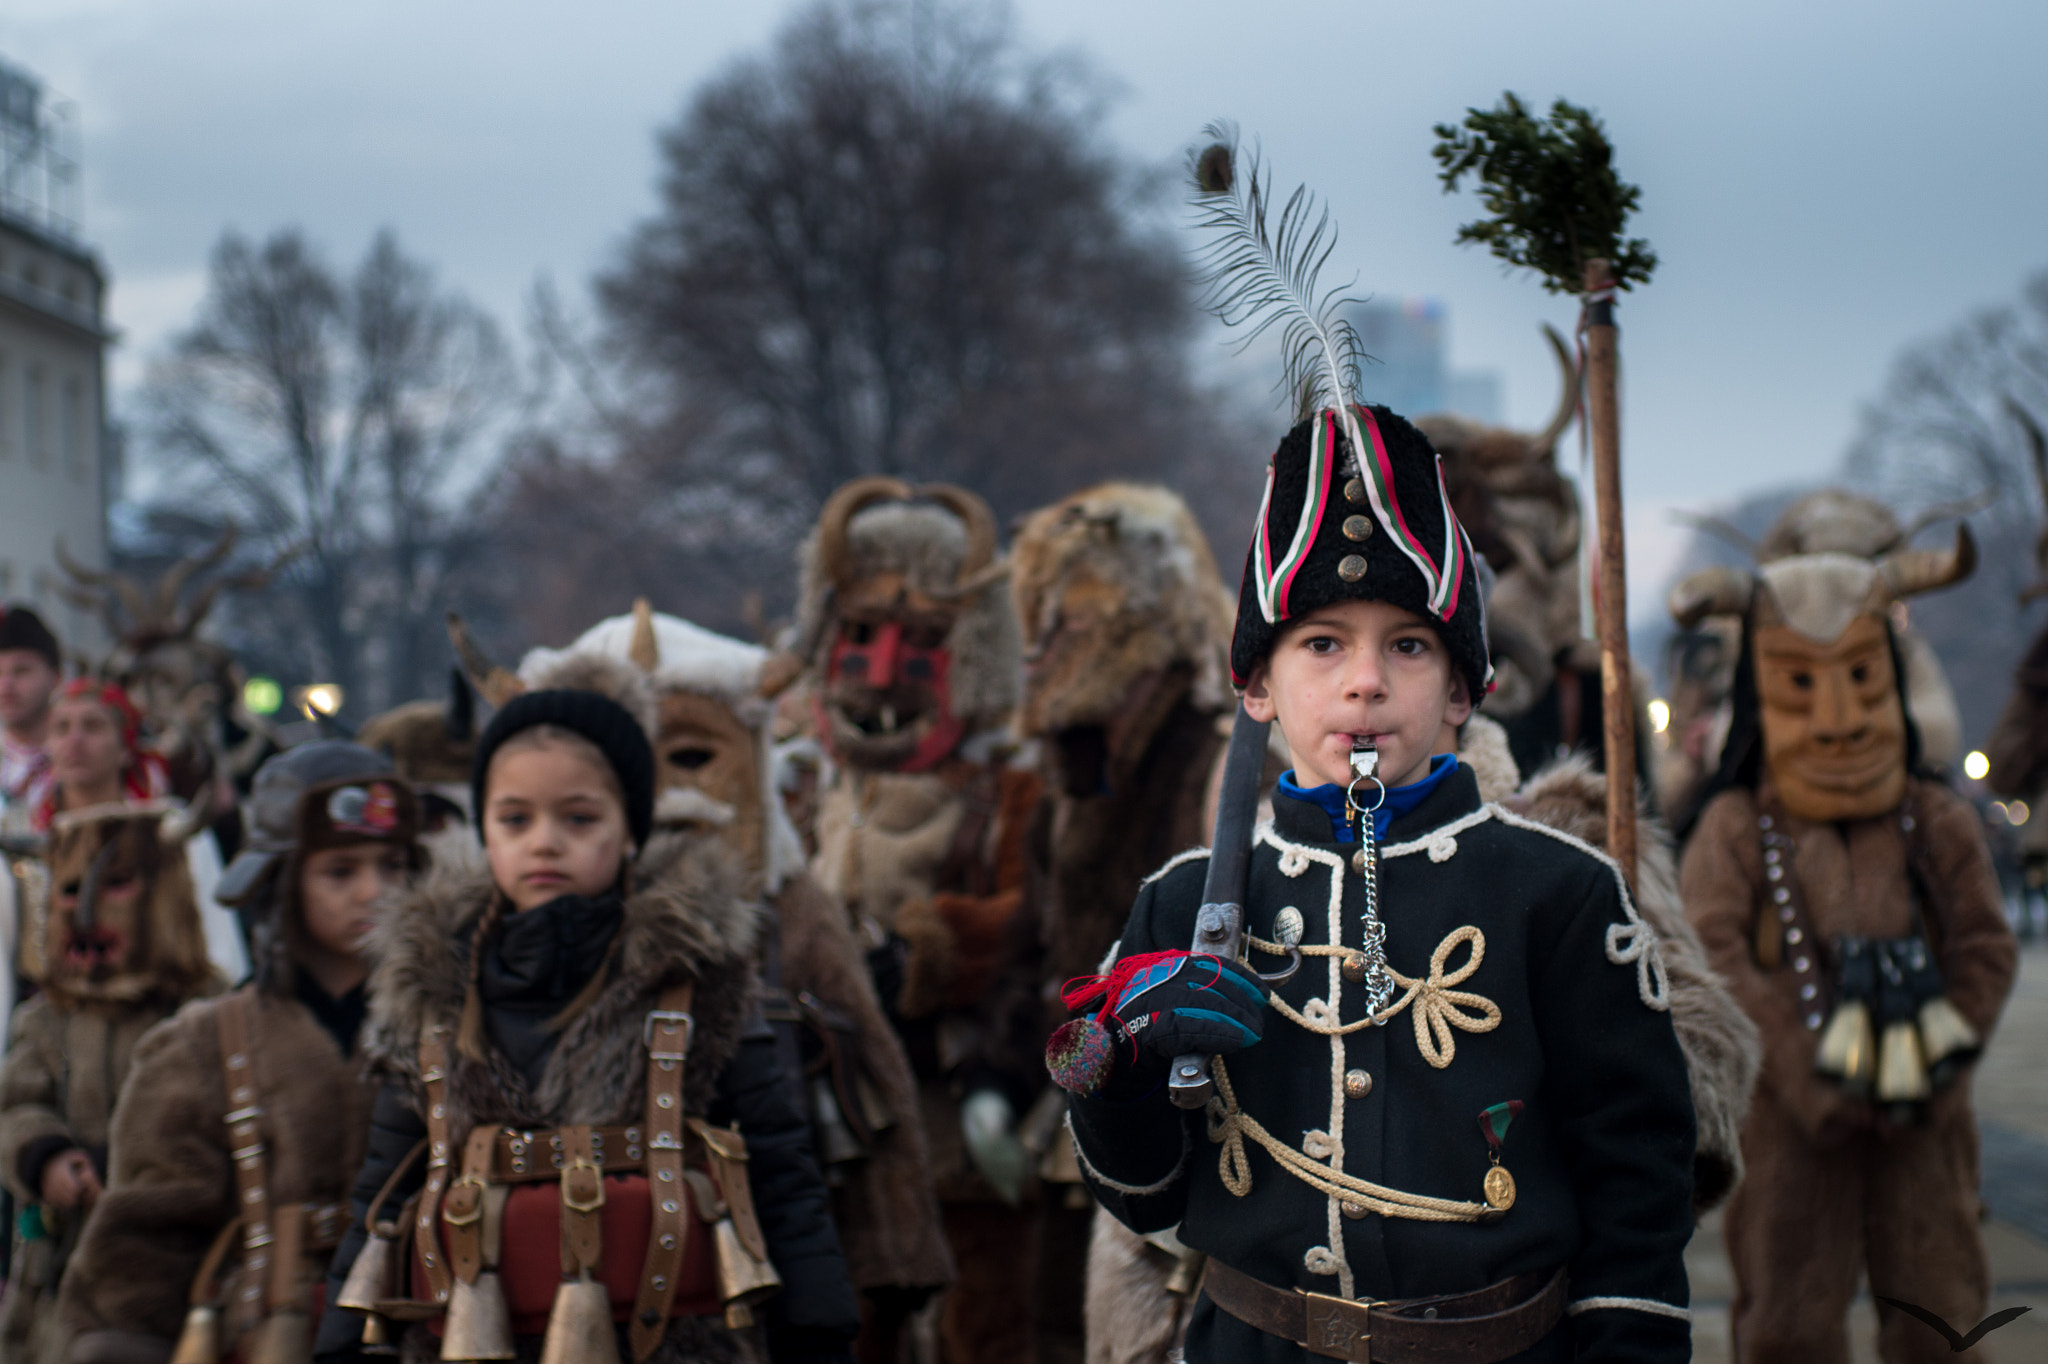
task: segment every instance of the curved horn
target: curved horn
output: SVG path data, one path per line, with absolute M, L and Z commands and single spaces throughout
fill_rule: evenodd
M 133 625 L 140 625 L 148 619 L 148 606 L 138 585 L 127 575 L 111 571 L 103 572 L 89 569 L 70 557 L 60 534 L 55 541 L 55 558 L 66 573 L 81 584 L 109 591 L 119 599 Z M 121 632 L 112 612 L 106 609 L 109 599 L 102 597 L 101 608 L 111 632 L 117 635 Z
M 1891 548 L 1905 547 L 1922 531 L 1943 521 L 1970 516 L 1991 506 L 1997 497 L 1997 486 L 1991 486 L 1970 497 L 1938 503 L 1923 510 L 1903 529 Z
M 1691 629 L 1709 615 L 1743 615 L 1748 611 L 1755 593 L 1755 578 L 1748 572 L 1725 566 L 1715 566 L 1690 574 L 1673 587 L 1667 599 L 1667 606 L 1673 618 L 1682 628 Z
M 765 699 L 774 700 L 803 674 L 806 665 L 802 656 L 786 651 L 774 651 L 763 663 L 755 694 Z
M 956 577 L 956 590 L 965 591 L 994 560 L 997 540 L 997 525 L 992 511 L 984 500 L 966 489 L 951 484 L 927 484 L 917 490 L 920 495 L 947 509 L 963 523 L 967 532 L 967 547 Z
M 1955 546 L 1947 550 L 1902 550 L 1894 552 L 1880 561 L 1879 570 L 1895 598 L 1905 598 L 1951 585 L 1967 577 L 1974 570 L 1977 560 L 1976 544 L 1967 522 L 1958 523 Z
M 183 806 L 165 815 L 158 827 L 159 842 L 166 847 L 179 847 L 208 826 L 213 806 L 213 783 L 209 782 Z
M 655 629 L 651 605 L 648 599 L 643 596 L 635 599 L 632 610 L 633 625 L 628 650 L 629 660 L 643 672 L 652 673 L 660 666 L 660 651 Z
M 1558 406 L 1550 422 L 1544 431 L 1530 438 L 1528 450 L 1530 456 L 1541 459 L 1550 457 L 1556 444 L 1570 425 L 1577 411 L 1579 384 L 1578 369 L 1571 351 L 1564 338 L 1546 322 L 1542 329 L 1554 352 L 1561 372 L 1561 392 Z
M 230 553 L 238 538 L 238 529 L 229 521 L 213 546 L 197 556 L 179 559 L 170 566 L 156 585 L 154 594 L 155 619 L 168 623 L 174 618 L 179 598 L 186 584 L 193 575 L 213 568 Z M 189 619 L 188 625 L 196 625 L 203 612 L 194 612 Z
M 525 690 L 524 683 L 514 674 L 493 662 L 470 635 L 465 624 L 457 612 L 449 611 L 446 618 L 449 636 L 458 658 L 479 693 L 495 707 L 501 707 Z
M 852 570 L 847 542 L 847 528 L 853 516 L 875 502 L 887 500 L 910 500 L 916 495 L 911 486 L 899 479 L 883 476 L 871 476 L 852 480 L 835 490 L 820 512 L 817 534 L 817 558 L 819 568 L 826 582 L 834 586 L 844 586 Z

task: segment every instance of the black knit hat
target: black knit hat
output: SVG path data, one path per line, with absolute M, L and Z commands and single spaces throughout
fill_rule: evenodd
M 1247 558 L 1231 651 L 1232 680 L 1242 688 L 1288 621 L 1339 600 L 1381 600 L 1423 616 L 1434 626 L 1477 704 L 1487 693 L 1491 678 L 1477 555 L 1452 511 L 1436 453 L 1421 432 L 1382 406 L 1359 406 L 1346 413 L 1328 408 L 1292 428 L 1271 461 L 1267 489 Z M 1354 434 L 1364 453 L 1363 464 L 1354 453 Z
M 652 829 L 656 759 L 641 723 L 619 703 L 595 691 L 559 689 L 528 692 L 516 696 L 495 714 L 479 738 L 472 769 L 472 806 L 480 841 L 485 840 L 485 783 L 492 757 L 500 746 L 517 733 L 541 725 L 555 725 L 588 739 L 603 753 L 621 784 L 629 830 L 636 846 L 645 847 Z
M 34 652 L 42 656 L 52 668 L 61 670 L 61 652 L 57 638 L 36 612 L 23 605 L 0 605 L 0 652 L 18 650 Z

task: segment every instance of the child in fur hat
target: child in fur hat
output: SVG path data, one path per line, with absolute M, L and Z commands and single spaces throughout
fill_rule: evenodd
M 59 1309 L 76 1359 L 159 1357 L 170 1352 L 192 1303 L 224 1302 L 225 1339 L 249 1358 L 308 1358 L 312 1292 L 347 1219 L 346 1194 L 362 1158 L 373 1094 L 352 1057 L 366 1008 L 367 940 L 381 903 L 419 864 L 417 801 L 382 757 L 351 743 L 323 740 L 271 758 L 254 778 L 248 845 L 223 878 L 221 895 L 241 909 L 259 947 L 255 981 L 229 995 L 192 1002 L 141 1039 L 110 1133 L 110 1181 L 64 1278 Z M 233 1154 L 253 1142 L 265 1148 L 252 1165 Z M 288 1254 L 295 1260 L 265 1274 L 265 1261 Z
M 1462 723 L 1490 680 L 1478 581 L 1427 440 L 1384 407 L 1328 407 L 1294 428 L 1275 455 L 1238 606 L 1231 670 L 1249 716 L 1278 723 L 1296 760 L 1255 838 L 1244 908 L 1250 962 L 1187 953 L 1205 892 L 1206 852 L 1171 859 L 1141 889 L 1108 975 L 1068 990 L 1095 1017 L 1063 1028 L 1048 1052 L 1055 1078 L 1071 1090 L 1070 1119 L 1084 1175 L 1106 1209 L 1138 1232 L 1172 1228 L 1210 1263 L 1185 1339 L 1188 1360 L 1684 1360 L 1691 1354 L 1683 1249 L 1690 1234 L 1694 1117 L 1658 949 L 1614 864 L 1582 842 L 1481 802 L 1472 770 L 1436 751 L 1442 725 Z M 1203 1113 L 1175 1108 L 1165 1086 L 1170 1059 L 1193 1051 L 1214 1056 L 1215 1092 Z M 1276 977 L 1293 948 L 1302 960 L 1292 977 Z
M 591 1363 L 564 1334 L 578 1321 L 586 1351 L 593 1320 L 616 1323 L 601 1357 L 679 1364 L 740 1359 L 759 1290 L 779 1276 L 782 1291 L 766 1302 L 768 1352 L 777 1362 L 844 1360 L 859 1317 L 804 1119 L 794 1110 L 755 997 L 758 907 L 741 893 L 741 867 L 721 843 L 653 831 L 655 760 L 646 736 L 651 707 L 645 681 L 631 665 L 580 655 L 543 689 L 512 696 L 479 738 L 472 783 L 483 861 L 445 860 L 383 928 L 365 1051 L 385 1082 L 373 1113 L 369 1154 L 354 1187 L 354 1225 L 331 1268 L 329 1302 L 344 1299 L 373 1203 L 396 1208 L 420 1191 L 403 1292 L 421 1305 L 405 1348 L 470 1359 L 469 1348 L 569 1349 L 580 1364 Z M 322 1355 L 359 1349 L 367 1323 L 359 1312 L 330 1307 L 317 1345 Z M 407 1154 L 426 1145 L 423 1168 Z

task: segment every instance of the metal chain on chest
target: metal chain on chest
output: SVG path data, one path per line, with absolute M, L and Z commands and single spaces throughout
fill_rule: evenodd
M 1378 753 L 1370 746 L 1353 746 L 1352 763 L 1356 776 L 1345 793 L 1358 845 L 1351 865 L 1362 876 L 1365 900 L 1361 933 L 1361 952 L 1364 968 L 1363 983 L 1367 993 L 1368 1012 L 1378 1024 L 1395 992 L 1395 982 L 1389 970 L 1385 950 L 1385 927 L 1379 916 L 1377 898 L 1378 852 L 1372 814 L 1385 800 L 1385 787 L 1376 776 Z M 1355 791 L 1362 781 L 1371 781 L 1378 792 L 1373 807 L 1359 805 Z

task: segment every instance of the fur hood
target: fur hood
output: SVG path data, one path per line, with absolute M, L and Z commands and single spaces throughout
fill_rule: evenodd
M 1740 1179 L 1742 1168 L 1740 1136 L 1761 1063 L 1761 1043 L 1757 1029 L 1709 963 L 1705 950 L 1683 913 L 1672 841 L 1662 820 L 1639 819 L 1639 847 L 1635 891 L 1637 909 L 1656 934 L 1669 982 L 1672 1023 L 1688 1065 L 1697 1126 L 1694 1203 L 1698 1213 L 1717 1205 Z M 1605 778 L 1582 753 L 1546 767 L 1503 804 L 1532 819 L 1603 850 L 1606 836 Z
M 533 1092 L 495 1049 L 483 1064 L 455 1058 L 450 1089 L 451 1140 L 458 1140 L 479 1120 L 536 1126 L 637 1121 L 646 1064 L 641 1022 L 663 988 L 689 979 L 697 981 L 685 1107 L 701 1114 L 715 1078 L 735 1053 L 756 989 L 755 961 L 763 910 L 742 893 L 743 873 L 736 856 L 713 838 L 664 832 L 634 862 L 624 917 L 611 959 L 609 980 L 594 1002 L 567 1025 Z M 495 894 L 481 848 L 450 851 L 381 921 L 373 941 L 372 1005 L 362 1044 L 370 1065 L 418 1087 L 418 1045 L 424 1031 L 435 1025 L 456 1028 L 469 979 L 468 933 Z

